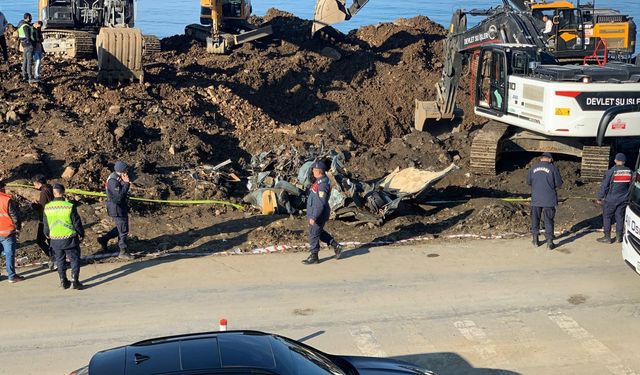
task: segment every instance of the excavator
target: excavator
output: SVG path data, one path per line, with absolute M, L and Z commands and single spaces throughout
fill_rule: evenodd
M 192 37 L 197 40 L 206 43 L 208 53 L 221 54 L 226 54 L 235 46 L 263 38 L 272 34 L 272 29 L 270 25 L 261 27 L 257 27 L 248 22 L 252 12 L 252 5 L 250 0 L 200 0 L 201 9 L 200 20 L 200 24 L 194 24 L 188 25 L 185 29 L 185 34 Z
M 503 0 L 503 5 L 485 10 L 455 11 L 450 22 L 449 31 L 443 45 L 444 66 L 441 79 L 436 86 L 436 98 L 432 101 L 416 100 L 415 129 L 422 131 L 435 121 L 452 121 L 463 114 L 455 105 L 461 77 L 469 72 L 471 82 L 469 86 L 475 114 L 489 120 L 471 141 L 471 171 L 480 174 L 495 174 L 498 158 L 505 152 L 535 152 L 548 151 L 581 158 L 581 176 L 583 180 L 599 180 L 608 167 L 612 144 L 619 140 L 640 137 L 640 67 L 623 61 L 611 61 L 606 41 L 599 41 L 595 47 L 586 47 L 580 7 L 567 10 L 573 17 L 554 16 L 555 31 L 562 41 L 550 47 L 541 30 L 544 25 L 523 2 Z M 350 18 L 362 8 L 358 0 L 348 9 L 342 0 L 321 0 L 324 4 L 315 8 L 325 12 L 316 16 L 319 28 Z M 484 17 L 475 27 L 467 28 L 467 15 Z
M 142 61 L 143 54 L 160 51 L 160 42 L 156 37 L 143 35 L 139 29 L 135 28 L 135 0 L 38 0 L 39 17 L 44 23 L 43 31 L 44 47 L 47 52 L 67 59 L 97 57 L 99 70 L 97 79 L 104 81 L 144 80 Z

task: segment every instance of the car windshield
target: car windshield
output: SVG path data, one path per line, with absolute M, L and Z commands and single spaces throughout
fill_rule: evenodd
M 345 375 L 345 373 L 333 362 L 318 352 L 310 349 L 295 342 L 281 337 L 274 337 L 284 344 L 289 349 L 292 359 L 297 370 L 297 375 Z
M 636 209 L 636 212 L 640 211 L 640 168 L 635 174 L 635 179 L 633 184 L 632 187 L 630 195 L 630 200 L 632 207 Z

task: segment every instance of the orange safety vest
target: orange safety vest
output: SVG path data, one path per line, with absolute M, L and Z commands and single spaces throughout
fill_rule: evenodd
M 7 237 L 14 233 L 16 228 L 15 224 L 9 214 L 9 203 L 11 196 L 4 193 L 0 193 L 0 237 Z

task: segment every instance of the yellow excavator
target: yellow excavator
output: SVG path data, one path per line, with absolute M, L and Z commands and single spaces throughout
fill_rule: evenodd
M 261 27 L 257 27 L 249 22 L 252 12 L 252 5 L 250 0 L 200 0 L 201 9 L 200 20 L 200 24 L 194 24 L 188 25 L 185 29 L 185 34 L 201 42 L 206 42 L 207 48 L 207 52 L 217 54 L 226 54 L 235 46 L 263 38 L 272 34 L 272 29 L 270 25 Z
M 39 17 L 43 22 L 44 49 L 49 53 L 63 58 L 72 59 L 81 57 L 90 58 L 97 55 L 99 72 L 98 79 L 102 81 L 144 81 L 142 58 L 144 53 L 152 53 L 160 50 L 160 42 L 156 37 L 143 35 L 140 29 L 135 28 L 135 0 L 38 0 Z

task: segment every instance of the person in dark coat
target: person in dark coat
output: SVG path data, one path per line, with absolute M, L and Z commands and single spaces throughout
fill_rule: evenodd
M 40 82 L 42 60 L 44 56 L 45 51 L 43 45 L 44 39 L 42 31 L 43 21 L 37 21 L 34 25 L 34 40 L 35 38 L 33 49 L 34 75 L 33 73 L 34 82 Z
M 33 82 L 32 63 L 34 47 L 36 42 L 35 31 L 31 23 L 32 17 L 30 13 L 25 13 L 22 21 L 17 25 L 18 36 L 23 50 L 22 73 L 22 80 L 26 82 Z
M 42 175 L 36 175 L 32 180 L 34 188 L 40 192 L 38 201 L 33 203 L 33 207 L 38 213 L 39 222 L 37 232 L 36 242 L 42 251 L 49 259 L 48 265 L 49 269 L 53 271 L 55 265 L 53 253 L 51 249 L 49 241 L 44 232 L 44 206 L 54 199 L 52 187 L 47 181 L 47 179 Z
M 60 285 L 63 289 L 67 289 L 71 286 L 74 289 L 79 290 L 84 288 L 79 279 L 80 265 L 80 245 L 85 235 L 81 219 L 73 203 L 69 202 L 64 199 L 65 187 L 59 183 L 53 186 L 54 199 L 45 205 L 44 214 L 44 227 L 45 235 L 50 239 L 50 243 L 56 259 L 60 281 Z M 66 275 L 66 258 L 68 258 L 71 264 L 72 281 L 70 282 Z
M 0 48 L 2 51 L 3 62 L 8 65 L 9 61 L 8 49 L 6 37 L 7 29 L 9 25 L 7 20 L 4 14 L 0 10 Z
M 625 166 L 626 160 L 626 156 L 622 153 L 618 153 L 615 157 L 614 161 L 615 165 L 606 172 L 602 182 L 600 188 L 597 198 L 599 203 L 603 205 L 603 226 L 604 236 L 596 240 L 599 242 L 612 244 L 611 231 L 612 221 L 615 217 L 616 229 L 616 239 L 618 243 L 623 243 L 624 221 L 624 217 L 632 179 L 632 173 L 631 169 Z
M 326 175 L 326 165 L 322 162 L 317 162 L 312 165 L 312 171 L 315 181 L 311 188 L 307 202 L 307 217 L 309 229 L 309 236 L 310 256 L 302 262 L 307 265 L 319 263 L 318 253 L 320 249 L 320 240 L 334 249 L 335 255 L 335 259 L 340 259 L 342 247 L 329 233 L 324 230 L 325 225 L 329 219 L 330 213 L 329 199 L 331 192 L 331 187 L 329 179 Z
M 108 216 L 114 219 L 115 227 L 103 236 L 97 239 L 104 253 L 108 251 L 108 241 L 114 238 L 118 238 L 118 243 L 120 251 L 118 257 L 127 260 L 131 260 L 134 258 L 128 251 L 127 239 L 129 232 L 128 202 L 129 198 L 128 195 L 131 183 L 128 173 L 128 165 L 121 161 L 117 161 L 114 166 L 114 171 L 108 178 L 106 182 L 106 192 L 107 198 L 106 203 Z
M 553 163 L 553 156 L 549 153 L 545 152 L 540 159 L 540 162 L 536 164 L 529 170 L 527 178 L 527 183 L 531 188 L 531 211 L 533 244 L 538 248 L 539 244 L 538 240 L 540 221 L 543 217 L 545 226 L 545 235 L 547 246 L 551 251 L 556 247 L 553 242 L 554 236 L 554 219 L 558 202 L 557 189 L 563 185 L 563 181 L 559 171 Z

